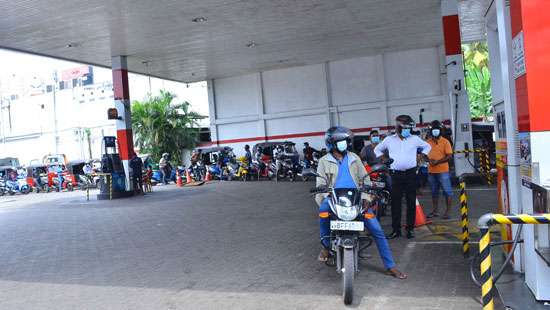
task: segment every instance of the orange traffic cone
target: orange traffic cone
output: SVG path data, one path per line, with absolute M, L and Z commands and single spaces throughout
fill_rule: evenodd
M 190 175 L 189 170 L 186 169 L 186 183 L 191 183 L 193 181 Z
M 178 187 L 182 187 L 183 186 L 182 179 L 181 174 L 180 176 L 179 170 L 176 170 L 176 184 Z
M 212 178 L 211 174 L 209 170 L 208 169 L 205 177 L 205 181 L 211 181 L 212 179 Z
M 415 227 L 419 227 L 427 224 L 431 224 L 433 222 L 427 220 L 422 207 L 418 200 L 418 198 L 416 198 L 416 210 L 415 223 Z

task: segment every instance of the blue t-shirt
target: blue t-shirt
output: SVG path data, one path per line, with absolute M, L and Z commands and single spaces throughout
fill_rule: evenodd
M 339 161 L 339 165 L 338 174 L 336 180 L 334 189 L 335 188 L 355 188 L 357 187 L 352 177 L 350 172 L 348 163 L 349 159 L 347 153 L 341 161 Z

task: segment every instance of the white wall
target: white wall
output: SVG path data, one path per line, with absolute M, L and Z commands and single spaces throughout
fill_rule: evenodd
M 440 47 L 428 48 L 387 53 L 378 55 L 329 62 L 321 64 L 273 70 L 246 75 L 208 81 L 211 92 L 211 126 L 221 144 L 233 146 L 237 154 L 241 153 L 242 146 L 263 141 L 265 136 L 269 140 L 288 139 L 300 144 L 307 140 L 315 147 L 323 147 L 323 133 L 330 125 L 341 125 L 355 129 L 361 134 L 367 134 L 370 127 L 384 127 L 393 125 L 395 117 L 400 114 L 409 114 L 418 122 L 421 108 L 425 109 L 423 116 L 424 122 L 450 119 L 447 94 L 446 83 L 442 83 L 441 73 L 444 69 L 442 50 Z M 234 139 L 246 139 L 235 142 Z

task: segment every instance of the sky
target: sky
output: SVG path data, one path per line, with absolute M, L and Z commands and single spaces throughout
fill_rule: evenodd
M 27 88 L 33 83 L 33 79 L 45 81 L 52 79 L 54 70 L 60 72 L 66 69 L 77 67 L 83 64 L 39 56 L 0 49 L 0 96 L 13 93 L 20 93 L 20 89 Z M 189 84 L 163 80 L 155 78 L 151 78 L 151 90 L 153 94 L 157 93 L 159 89 L 166 89 L 174 92 L 177 96 L 178 101 L 187 101 L 191 103 L 192 109 L 204 115 L 208 115 L 208 100 L 206 86 L 206 82 L 201 82 Z M 130 98 L 133 100 L 141 100 L 145 99 L 149 90 L 149 80 L 146 76 L 134 74 L 129 74 L 130 86 Z M 94 82 L 111 81 L 111 70 L 106 68 L 94 67 Z

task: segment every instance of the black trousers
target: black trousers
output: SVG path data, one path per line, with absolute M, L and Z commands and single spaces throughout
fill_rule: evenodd
M 392 204 L 392 226 L 394 231 L 399 231 L 401 228 L 402 206 L 402 198 L 404 194 L 406 198 L 407 215 L 406 213 L 406 229 L 414 229 L 416 210 L 416 173 L 415 168 L 404 171 L 391 171 L 392 188 L 391 192 Z

